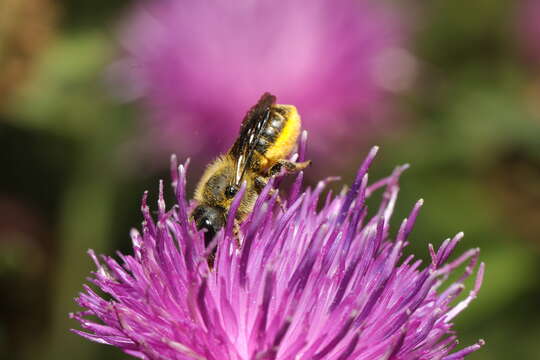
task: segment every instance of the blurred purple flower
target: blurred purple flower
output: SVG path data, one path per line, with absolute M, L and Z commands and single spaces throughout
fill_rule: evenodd
M 518 34 L 521 44 L 521 46 L 524 51 L 526 56 L 537 64 L 540 64 L 540 0 L 523 0 L 520 4 L 518 18 L 517 17 Z
M 246 110 L 266 91 L 278 94 L 283 103 L 296 105 L 303 117 L 305 126 L 313 136 L 316 151 L 325 146 L 333 148 L 329 138 L 339 139 L 340 143 L 354 142 L 370 131 L 358 126 L 372 123 L 386 112 L 389 93 L 406 89 L 414 72 L 414 60 L 405 49 L 406 37 L 403 15 L 395 6 L 375 0 L 293 0 L 279 3 L 269 0 L 218 1 L 202 0 L 162 0 L 140 2 L 123 28 L 120 39 L 128 55 L 112 67 L 110 82 L 121 95 L 129 99 L 141 98 L 149 110 L 148 132 L 152 149 L 171 150 L 193 154 L 213 154 L 226 148 L 237 134 L 240 122 Z
M 447 262 L 463 233 L 445 241 L 436 252 L 430 244 L 431 263 L 425 268 L 411 255 L 400 261 L 422 202 L 418 202 L 402 224 L 394 240 L 390 240 L 389 225 L 399 189 L 398 178 L 405 167 L 399 167 L 388 177 L 368 186 L 367 171 L 377 151 L 374 147 L 359 170 L 356 179 L 348 192 L 335 196 L 329 193 L 318 211 L 322 191 L 331 179 L 321 182 L 313 189 L 300 191 L 303 175 L 299 174 L 288 196 L 284 211 L 276 203 L 276 197 L 270 195 L 271 183 L 262 193 L 251 216 L 241 225 L 242 245 L 239 250 L 232 229 L 232 218 L 243 192 L 242 188 L 231 208 L 228 225 L 216 237 L 215 243 L 219 243 L 214 270 L 210 271 L 205 258 L 211 250 L 205 250 L 203 236 L 188 218 L 190 208 L 185 199 L 185 166 L 181 165 L 176 173 L 176 158 L 172 161 L 173 185 L 178 203 L 167 211 L 160 184 L 157 220 L 152 219 L 145 192 L 142 204 L 144 220 L 142 233 L 132 229 L 133 256 L 119 254 L 121 264 L 107 256 L 98 257 L 89 251 L 98 269 L 90 280 L 107 294 L 108 301 L 87 286 L 76 302 L 86 310 L 72 315 L 86 331 L 73 331 L 90 340 L 119 347 L 126 353 L 142 359 L 403 359 L 461 359 L 481 347 L 483 341 L 456 351 L 457 338 L 452 329 L 452 321 L 476 296 L 482 282 L 484 264 L 480 264 L 474 288 L 461 302 L 451 305 L 464 288 L 463 281 L 472 274 L 478 259 L 479 249 L 471 249 L 452 261 Z M 373 217 L 368 217 L 365 201 L 375 190 L 385 187 L 382 200 Z M 466 262 L 465 271 L 456 281 L 448 284 L 447 277 Z

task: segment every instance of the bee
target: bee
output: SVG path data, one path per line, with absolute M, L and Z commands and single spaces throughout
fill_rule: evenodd
M 205 229 L 205 246 L 208 247 L 217 232 L 224 227 L 230 206 L 242 183 L 246 181 L 246 190 L 235 215 L 235 229 L 238 229 L 238 224 L 244 220 L 253 209 L 256 199 L 271 177 L 277 175 L 284 169 L 289 173 L 298 172 L 309 165 L 310 161 L 296 163 L 288 160 L 296 144 L 301 128 L 301 120 L 295 106 L 276 104 L 276 97 L 266 92 L 260 99 L 247 113 L 243 119 L 238 137 L 228 152 L 215 159 L 206 169 L 197 186 L 194 197 L 198 204 L 191 214 L 198 230 Z M 208 259 L 210 267 L 212 267 L 216 250 L 215 247 Z

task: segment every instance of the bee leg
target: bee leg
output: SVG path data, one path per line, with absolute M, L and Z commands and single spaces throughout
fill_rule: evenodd
M 242 244 L 241 237 L 241 232 L 240 225 L 239 221 L 235 218 L 234 220 L 233 229 L 233 236 L 235 237 L 238 248 L 240 249 Z
M 264 177 L 260 176 L 257 176 L 254 180 L 255 190 L 259 195 L 267 184 L 268 183 L 268 179 Z
M 283 160 L 280 160 L 274 165 L 269 169 L 270 176 L 272 176 L 276 175 L 280 173 L 282 168 L 286 168 L 285 169 L 288 173 L 292 173 L 297 172 L 302 170 L 311 164 L 310 160 L 303 162 L 301 162 L 297 163 L 282 159 Z
M 283 212 L 286 210 L 279 194 L 278 190 L 274 189 L 271 189 L 269 193 L 270 196 L 272 196 L 276 195 L 276 202 L 280 207 Z
M 267 185 L 268 181 L 268 179 L 261 176 L 259 176 L 255 178 L 255 188 L 259 195 L 263 188 Z M 276 202 L 284 212 L 286 210 L 285 209 L 278 192 L 276 189 L 271 189 L 269 193 L 270 196 L 274 196 L 277 192 L 276 201 Z

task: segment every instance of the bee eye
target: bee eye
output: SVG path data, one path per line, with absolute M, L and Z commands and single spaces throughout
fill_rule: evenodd
M 236 186 L 232 185 L 228 186 L 227 186 L 225 190 L 225 196 L 228 198 L 233 198 L 236 194 L 238 192 L 238 188 Z

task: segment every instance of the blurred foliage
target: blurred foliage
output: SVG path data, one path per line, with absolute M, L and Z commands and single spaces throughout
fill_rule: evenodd
M 33 128 L 38 131 L 51 132 L 67 137 L 84 137 L 92 134 L 96 128 L 96 115 L 104 112 L 106 95 L 103 91 L 99 72 L 107 63 L 108 56 L 106 46 L 109 45 L 103 35 L 98 33 L 83 33 L 64 38 L 60 40 L 48 49 L 47 55 L 43 57 L 40 67 L 31 84 L 25 87 L 12 106 L 12 113 L 18 125 Z M 22 104 L 32 104 L 32 106 L 22 106 Z
M 22 85 L 32 72 L 34 65 L 42 52 L 47 46 L 54 35 L 54 29 L 56 21 L 57 8 L 54 2 L 50 0 L 28 0 L 24 1 L 14 0 L 5 0 L 0 3 L 0 108 L 9 101 L 16 89 Z
M 410 1 L 417 13 L 415 52 L 421 65 L 417 87 L 397 103 L 403 116 L 395 130 L 386 129 L 373 140 L 382 146 L 370 178 L 375 179 L 388 174 L 396 164 L 411 163 L 412 167 L 403 176 L 395 223 L 406 215 L 419 197 L 427 201 L 417 223 L 408 250 L 428 260 L 427 243 L 437 244 L 461 230 L 466 233 L 459 250 L 480 246 L 487 270 L 484 285 L 478 299 L 456 321 L 462 347 L 483 337 L 488 344 L 470 359 L 538 358 L 540 280 L 536 275 L 540 269 L 540 115 L 540 71 L 522 61 L 515 45 L 514 15 L 519 2 L 458 0 L 433 2 Z M 134 104 L 121 104 L 110 95 L 103 84 L 104 70 L 113 60 L 117 44 L 113 33 L 129 2 L 74 0 L 57 5 L 61 16 L 54 40 L 41 47 L 24 82 L 10 89 L 9 100 L 0 111 L 0 134 L 2 171 L 0 197 L 0 284 L 5 291 L 0 304 L 0 352 L 12 359 L 125 359 L 116 349 L 92 344 L 68 332 L 75 324 L 66 314 L 76 308 L 72 300 L 92 266 L 85 252 L 90 247 L 99 251 L 128 250 L 128 230 L 140 222 L 139 199 L 144 189 L 156 190 L 158 178 L 167 178 L 168 159 L 159 159 L 142 173 L 130 151 L 137 142 L 137 121 L 142 116 Z M 350 168 L 344 171 L 343 182 L 348 182 L 369 144 L 355 154 L 338 154 L 348 157 Z

